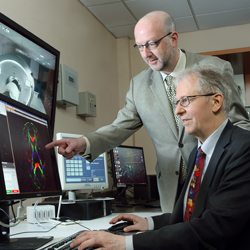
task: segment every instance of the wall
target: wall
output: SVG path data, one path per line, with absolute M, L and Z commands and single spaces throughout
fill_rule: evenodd
M 118 104 L 119 102 L 117 80 L 118 82 L 117 67 L 116 40 L 87 10 L 78 0 L 25 0 L 21 1 L 17 0 L 7 0 L 9 1 L 0 0 L 1 8 L 1 12 L 21 25 L 57 49 L 61 52 L 60 61 L 78 72 L 79 84 L 79 91 L 88 91 L 96 95 L 97 103 L 97 118 L 88 118 L 84 119 L 76 116 L 76 107 L 64 109 L 58 106 L 56 112 L 56 117 L 55 132 L 87 133 L 104 125 L 113 121 L 118 111 Z
M 0 0 L 1 12 L 5 15 L 36 35 L 60 51 L 61 55 L 60 62 L 65 64 L 78 72 L 79 84 L 79 91 L 88 91 L 96 95 L 97 109 L 97 118 L 81 118 L 76 115 L 76 107 L 64 109 L 58 106 L 56 110 L 55 133 L 60 132 L 64 132 L 82 134 L 90 132 L 104 125 L 111 123 L 115 118 L 119 108 L 118 78 L 117 67 L 117 44 L 116 40 L 103 26 L 100 22 L 96 20 L 78 0 Z M 36 200 L 28 200 L 24 202 L 25 207 Z M 112 179 L 109 184 L 112 185 Z

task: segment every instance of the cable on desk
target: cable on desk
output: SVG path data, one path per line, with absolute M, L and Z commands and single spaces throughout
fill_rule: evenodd
M 20 235 L 18 234 L 33 233 L 45 233 L 49 232 L 55 228 L 59 225 L 63 223 L 64 222 L 61 222 L 59 223 L 53 227 L 46 231 L 29 231 L 17 233 L 10 235 L 11 236 Z M 91 231 L 91 229 L 87 227 L 82 225 L 79 223 L 75 221 L 74 220 L 75 224 L 81 225 L 80 226 L 84 228 L 85 228 L 90 231 Z
M 14 222 L 13 219 L 10 220 L 14 223 L 16 223 L 16 217 L 13 206 L 15 204 L 19 202 L 15 202 L 11 201 L 11 205 L 10 203 L 12 213 L 14 218 Z
M 16 221 L 16 217 L 14 221 L 11 217 L 10 217 L 8 213 L 7 213 L 1 208 L 0 207 L 0 211 L 4 212 L 7 217 L 8 217 L 11 222 L 15 223 Z M 0 222 L 1 222 L 1 221 L 0 220 Z M 4 224 L 4 223 L 3 222 L 3 224 Z
M 13 205 L 19 203 L 19 201 L 15 202 L 14 201 L 10 201 L 10 204 L 9 204 L 3 207 L 9 207 L 10 205 L 12 212 L 12 213 L 14 217 L 13 220 L 9 215 L 9 214 L 5 212 L 1 207 L 0 210 L 1 211 L 5 213 L 5 214 L 9 219 L 12 223 L 16 223 L 16 216 L 14 212 Z M 4 222 L 3 224 L 5 225 Z M 3 226 L 2 223 L 1 225 Z
M 59 223 L 48 230 L 46 231 L 29 231 L 17 233 L 10 235 L 11 236 L 20 235 L 18 234 L 32 233 L 45 233 L 49 232 L 53 229 L 55 228 L 62 223 L 64 222 L 61 222 Z
M 57 218 L 59 218 L 61 206 L 62 200 L 62 196 L 63 196 L 62 194 L 59 198 L 58 209 L 57 214 Z
M 87 230 L 91 231 L 91 229 L 85 226 L 84 226 L 81 224 L 75 221 L 74 222 L 82 227 L 87 229 Z
M 0 220 L 0 224 L 3 228 L 4 227 L 8 228 L 16 226 L 24 219 L 22 218 L 17 218 L 20 220 L 16 221 L 16 216 L 13 221 L 13 218 L 12 220 L 8 213 L 1 208 L 0 207 L 0 211 L 4 212 L 4 213 L 9 219 L 13 224 L 6 224 L 1 221 Z M 10 204 L 8 204 L 8 206 L 12 205 L 12 203 Z

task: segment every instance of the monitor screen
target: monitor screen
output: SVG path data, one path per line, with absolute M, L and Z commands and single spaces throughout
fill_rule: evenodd
M 49 117 L 49 123 L 53 133 L 56 104 L 56 95 L 58 78 L 59 62 L 60 53 L 55 49 L 16 23 L 0 13 L 0 93 L 48 115 Z
M 63 157 L 62 155 L 58 154 L 58 165 L 60 178 L 61 182 L 62 190 L 72 191 L 76 190 L 95 189 L 103 190 L 108 188 L 108 176 L 107 167 L 106 152 L 97 157 L 94 161 L 90 162 L 84 158 L 78 155 L 74 156 L 73 158 L 69 160 Z M 62 133 L 57 133 L 57 140 L 68 138 L 78 138 L 82 136 L 82 135 Z M 70 200 L 74 200 L 74 198 L 69 198 Z
M 147 177 L 143 149 L 142 147 L 138 147 L 128 146 L 121 145 L 111 150 L 110 154 L 111 156 L 111 162 L 113 171 L 114 185 L 117 187 L 122 187 L 140 185 L 147 185 Z
M 48 116 L 30 108 L 1 94 L 0 95 L 0 125 L 1 129 L 0 138 L 0 151 L 2 168 L 0 170 L 0 182 L 2 194 L 2 200 L 12 200 L 41 197 L 53 196 L 57 196 L 61 194 L 61 187 L 55 153 L 53 149 L 49 150 L 45 149 L 45 145 L 52 141 L 48 121 Z

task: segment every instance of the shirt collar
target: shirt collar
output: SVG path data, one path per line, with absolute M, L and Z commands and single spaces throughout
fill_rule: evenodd
M 175 68 L 171 74 L 169 74 L 173 77 L 175 77 L 177 73 L 184 70 L 186 65 L 186 57 L 185 53 L 183 53 L 179 48 L 180 54 L 179 59 Z M 165 80 L 165 79 L 167 75 L 165 73 L 161 72 L 160 71 L 163 80 Z
M 226 125 L 228 121 L 228 119 L 226 119 L 220 126 L 217 130 L 212 133 L 205 141 L 203 144 L 198 140 L 198 148 L 201 147 L 202 151 L 207 155 L 205 156 L 211 157 L 213 153 L 214 149 L 219 138 Z

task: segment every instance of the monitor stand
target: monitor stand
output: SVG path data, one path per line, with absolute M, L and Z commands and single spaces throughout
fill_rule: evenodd
M 63 204 L 72 204 L 76 202 L 76 196 L 75 191 L 68 191 L 68 200 L 62 200 L 61 204 L 62 203 Z
M 126 195 L 126 187 L 117 187 L 118 195 L 119 199 L 121 203 L 122 204 L 116 204 L 117 207 L 132 207 L 132 205 L 129 205 Z
M 7 250 L 5 249 L 12 250 L 17 250 L 15 249 L 22 250 L 27 250 L 36 249 L 47 243 L 53 239 L 53 237 L 52 236 L 46 237 L 32 237 L 26 238 L 28 237 L 20 238 L 10 238 L 9 229 L 9 227 L 5 227 L 1 225 L 0 226 L 0 250 Z M 1 211 L 0 216 L 0 221 L 8 225 L 9 223 L 9 219 L 7 215 L 9 215 L 9 208 L 10 202 L 8 201 L 2 202 L 4 201 L 0 201 L 0 208 L 2 208 L 6 213 L 5 215 L 5 213 Z
M 62 200 L 61 204 L 71 204 L 79 202 L 87 201 L 91 200 L 95 200 L 95 198 L 93 198 L 92 193 L 92 191 L 89 195 L 88 193 L 85 198 L 78 199 L 76 194 L 75 191 L 68 191 L 68 199 Z

